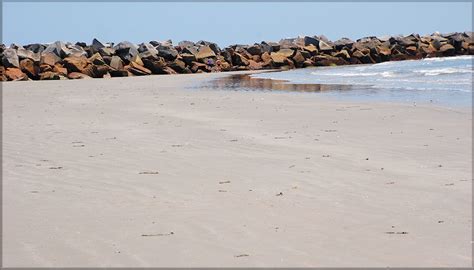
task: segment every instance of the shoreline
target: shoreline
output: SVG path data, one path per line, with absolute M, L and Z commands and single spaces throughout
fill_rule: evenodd
M 153 76 L 107 80 L 80 80 L 45 82 L 3 83 L 3 150 L 4 230 L 3 261 L 4 267 L 137 267 L 297 267 L 417 267 L 469 267 L 472 261 L 470 237 L 472 226 L 472 109 L 450 109 L 434 105 L 415 106 L 395 103 L 340 101 L 315 95 L 311 97 L 284 92 L 191 90 L 186 87 L 210 79 L 231 75 L 225 72 L 186 76 Z

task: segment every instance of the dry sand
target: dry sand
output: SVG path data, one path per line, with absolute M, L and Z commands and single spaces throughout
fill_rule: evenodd
M 21 82 L 3 83 L 3 266 L 18 266 L 141 266 L 221 267 L 226 266 L 366 266 L 471 266 L 472 117 L 470 108 L 448 108 L 426 105 L 351 102 L 326 99 L 314 94 L 247 92 L 184 89 L 190 83 L 224 74 L 156 76 L 103 80 Z

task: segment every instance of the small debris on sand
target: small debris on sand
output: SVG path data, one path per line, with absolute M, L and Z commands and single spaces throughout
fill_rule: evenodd
M 240 254 L 238 255 L 233 256 L 237 258 L 243 257 L 247 257 L 251 255 L 245 254 Z
M 151 234 L 143 234 L 140 236 L 144 237 L 148 237 L 159 236 L 169 236 L 174 235 L 174 232 L 169 232 L 171 233 L 167 233 Z
M 139 172 L 139 174 L 146 174 L 150 175 L 151 174 L 155 174 L 155 175 L 160 173 L 157 171 L 145 171 L 143 172 Z
M 219 184 L 224 184 L 231 183 L 231 181 L 227 181 L 229 180 L 225 181 L 220 181 Z

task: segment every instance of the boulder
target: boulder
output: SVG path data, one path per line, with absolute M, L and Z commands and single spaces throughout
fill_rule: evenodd
M 19 68 L 19 59 L 17 53 L 15 49 L 7 49 L 3 51 L 2 63 L 6 68 L 10 67 L 14 67 Z
M 292 57 L 293 62 L 294 61 L 296 67 L 302 67 L 305 60 L 306 60 L 305 58 L 299 50 L 298 49 Z
M 187 53 L 183 53 L 179 55 L 181 56 L 181 57 L 184 62 L 188 65 L 189 65 L 194 61 L 196 61 L 196 58 L 194 54 Z
M 252 55 L 261 55 L 262 53 L 261 47 L 260 46 L 256 44 L 256 45 L 251 46 L 247 48 L 247 52 Z
M 282 39 L 278 42 L 280 46 L 281 50 L 282 48 L 287 49 L 294 49 L 298 48 L 298 44 L 294 41 L 296 41 L 296 38 L 285 38 L 287 39 Z
M 321 40 L 320 39 L 318 46 L 318 50 L 324 52 L 328 52 L 333 50 L 333 47 L 327 43 Z
M 194 47 L 195 45 L 195 43 L 191 41 L 185 41 L 187 40 L 183 41 L 182 41 L 178 43 L 178 46 L 182 48 L 190 47 Z
M 328 55 L 318 55 L 313 57 L 314 65 L 317 66 L 329 66 L 344 65 L 348 63 L 341 58 L 340 58 Z
M 64 68 L 61 64 L 57 63 L 58 64 L 55 64 L 53 68 L 53 72 L 63 76 L 67 76 L 68 72 L 66 68 Z
M 453 47 L 451 44 L 446 44 L 442 46 L 441 46 L 439 50 L 439 52 L 445 56 L 450 56 L 454 55 L 455 51 L 454 45 Z
M 25 49 L 34 53 L 39 53 L 43 52 L 46 47 L 47 46 L 45 46 L 41 44 L 36 43 L 34 44 L 25 45 L 24 48 Z
M 149 75 L 153 73 L 148 69 L 134 62 L 130 62 L 129 66 L 126 69 L 132 73 L 133 74 L 138 76 L 147 75 Z
M 138 50 L 140 54 L 140 57 L 145 58 L 151 57 L 156 58 L 158 55 L 158 50 L 149 43 L 142 43 L 141 45 L 140 43 Z
M 406 48 L 406 52 L 411 55 L 413 56 L 417 54 L 418 52 L 418 48 L 415 46 L 409 46 L 407 47 Z
M 38 79 L 43 80 L 58 80 L 60 79 L 60 75 L 54 72 L 51 71 L 47 71 L 39 74 L 40 78 Z
M 98 53 L 96 53 L 89 58 L 88 59 L 89 62 L 94 64 L 95 65 L 106 65 L 106 63 L 102 56 Z
M 291 57 L 295 54 L 295 50 L 291 49 L 281 49 L 277 52 L 283 55 L 288 58 Z
M 314 55 L 318 53 L 318 50 L 316 46 L 312 44 L 306 46 L 305 45 L 304 50 L 308 52 L 312 55 Z
M 242 55 L 243 54 L 238 53 L 234 53 L 234 55 L 232 57 L 232 63 L 236 66 L 248 66 L 249 64 L 249 60 Z
M 104 57 L 105 56 L 113 56 L 115 53 L 115 49 L 107 47 L 103 47 L 98 50 L 99 54 Z
M 334 42 L 334 47 L 335 45 L 336 50 L 340 50 L 344 48 L 351 49 L 354 43 L 354 41 L 348 38 L 342 38 Z
M 57 41 L 47 46 L 43 52 L 44 53 L 53 53 L 57 55 L 58 57 L 63 58 L 71 54 L 70 50 L 68 49 L 64 43 L 60 41 Z
M 288 63 L 288 61 L 287 57 L 283 54 L 279 52 L 272 52 L 270 55 L 272 61 L 275 66 L 282 66 Z
M 166 74 L 164 70 L 165 66 L 166 68 L 166 63 L 162 57 L 160 57 L 156 59 L 152 59 L 146 58 L 148 59 L 144 59 L 143 58 L 144 66 L 154 74 Z
M 24 59 L 20 61 L 20 65 L 21 71 L 23 71 L 29 78 L 34 79 L 38 79 L 38 75 L 40 70 L 38 65 L 37 65 L 30 59 Z
M 89 64 L 88 60 L 84 57 L 70 56 L 71 57 L 67 57 L 64 59 L 63 60 L 65 68 L 67 68 L 68 72 L 82 72 Z
M 344 49 L 340 51 L 333 54 L 335 55 L 332 56 L 342 58 L 346 60 L 350 59 L 351 57 L 349 53 L 346 49 Z
M 129 75 L 128 71 L 124 70 L 112 70 L 110 71 L 109 72 L 110 76 L 113 77 L 125 77 L 129 76 Z
M 101 78 L 110 71 L 110 68 L 108 66 L 104 65 L 97 65 L 99 66 L 93 65 L 88 65 L 87 67 L 83 69 L 82 73 L 89 76 L 93 78 Z
M 197 54 L 196 55 L 196 59 L 199 60 L 206 58 L 215 57 L 216 55 L 214 51 L 208 46 L 202 46 L 199 50 Z
M 50 66 L 54 66 L 57 62 L 61 61 L 61 58 L 55 54 L 53 53 L 42 53 L 40 60 L 40 64 L 45 64 Z
M 8 67 L 10 68 L 6 68 L 5 75 L 8 80 L 13 81 L 28 80 L 28 76 L 24 73 L 18 68 L 12 67 Z
M 270 52 L 275 52 L 279 51 L 281 47 L 280 44 L 279 44 L 275 42 L 266 42 L 262 41 L 261 43 L 262 51 L 265 52 L 272 53 Z
M 370 54 L 362 52 L 363 51 L 357 50 L 353 52 L 352 56 L 355 58 L 356 58 L 362 63 L 366 64 L 375 63 L 375 62 L 370 56 Z
M 39 62 L 40 60 L 40 53 L 35 53 L 32 51 L 22 48 L 18 48 L 16 52 L 19 59 L 20 60 L 25 59 L 29 59 L 35 62 Z
M 315 37 L 305 36 L 304 39 L 304 46 L 307 46 L 312 45 L 316 47 L 317 47 L 319 43 L 319 39 L 318 39 Z
M 185 73 L 186 71 L 186 66 L 185 62 L 179 59 L 175 59 L 172 63 L 169 64 L 169 67 L 176 71 L 178 73 Z
M 121 58 L 125 63 L 129 63 L 131 59 L 139 53 L 138 50 L 137 46 L 128 41 L 124 41 L 119 43 L 115 46 L 112 48 L 115 50 L 115 54 Z
M 160 45 L 155 48 L 158 50 L 158 55 L 162 57 L 168 61 L 173 61 L 178 56 L 178 52 L 176 49 L 171 46 L 161 45 Z
M 124 64 L 121 58 L 117 56 L 112 56 L 110 63 L 110 67 L 116 70 L 123 70 L 124 66 Z
M 91 77 L 85 74 L 78 72 L 70 72 L 67 77 L 70 79 L 91 79 Z
M 101 48 L 105 48 L 105 45 L 95 38 L 92 41 L 91 47 L 93 48 L 94 52 L 98 52 Z
M 135 55 L 135 56 L 131 58 L 130 62 L 133 62 L 141 66 L 144 66 L 144 64 L 142 60 L 139 55 Z
M 216 55 L 220 53 L 221 51 L 221 50 L 217 44 L 212 42 L 206 41 L 201 40 L 196 43 L 202 45 L 206 46 L 210 46 L 209 47 Z

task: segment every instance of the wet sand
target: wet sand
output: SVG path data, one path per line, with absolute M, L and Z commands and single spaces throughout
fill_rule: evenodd
M 248 267 L 252 266 L 283 267 L 387 267 L 467 267 L 471 265 L 472 117 L 470 109 L 420 105 L 332 100 L 315 95 L 283 92 L 224 91 L 185 88 L 209 78 L 220 78 L 229 74 L 196 74 L 192 75 L 158 76 L 71 81 L 3 83 L 3 266 L 8 267 L 103 267 L 107 266 L 140 267 Z

